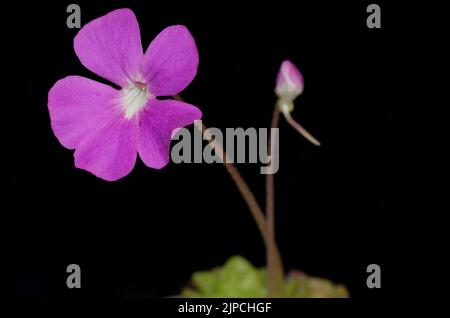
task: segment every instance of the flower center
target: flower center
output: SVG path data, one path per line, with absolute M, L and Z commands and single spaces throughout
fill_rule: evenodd
M 129 84 L 127 87 L 122 89 L 121 102 L 126 118 L 129 119 L 131 118 L 141 110 L 146 105 L 148 100 L 152 96 L 149 92 L 146 84 L 140 81 L 129 82 Z

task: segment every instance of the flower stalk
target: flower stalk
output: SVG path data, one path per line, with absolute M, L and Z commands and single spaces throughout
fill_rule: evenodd
M 277 112 L 282 112 L 288 124 L 301 134 L 303 137 L 316 146 L 320 146 L 321 145 L 320 141 L 319 141 L 313 136 L 300 124 L 296 121 L 295 120 L 290 114 L 291 110 L 287 109 L 284 107 L 280 107 L 280 104 L 277 104 L 276 108 L 277 108 L 281 109 Z
M 266 221 L 263 211 L 259 205 L 253 193 L 249 187 L 247 183 L 243 178 L 236 167 L 231 161 L 220 143 L 216 142 L 214 138 L 208 133 L 207 128 L 203 123 L 202 126 L 202 132 L 206 138 L 208 142 L 212 144 L 213 148 L 216 149 L 216 153 L 220 158 L 223 163 L 225 168 L 230 175 L 244 199 L 248 206 L 257 225 L 266 246 L 268 243 L 268 237 Z
M 274 173 L 269 172 L 266 176 L 266 209 L 268 244 L 266 244 L 267 270 L 267 280 L 269 297 L 275 297 L 281 295 L 284 283 L 284 274 L 282 260 L 276 243 L 275 232 L 275 208 Z M 277 129 L 279 125 L 280 112 L 276 107 L 273 113 L 271 128 Z M 272 138 L 269 138 L 268 147 L 270 154 L 271 152 Z

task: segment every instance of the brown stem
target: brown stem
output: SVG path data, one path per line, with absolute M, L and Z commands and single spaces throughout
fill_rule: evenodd
M 207 131 L 207 127 L 203 123 L 202 130 L 203 134 L 212 145 L 215 150 L 215 152 L 220 158 L 224 164 L 226 169 L 235 183 L 240 192 L 247 204 L 256 222 L 263 239 L 266 246 L 268 245 L 267 228 L 266 222 L 264 214 L 257 201 L 254 195 L 250 189 L 248 185 L 242 177 L 236 167 L 231 161 L 227 154 L 220 143 L 216 142 Z
M 321 143 L 314 137 L 302 126 L 292 118 L 289 112 L 283 112 L 284 115 L 287 122 L 303 136 L 309 141 L 315 145 L 320 147 Z
M 266 246 L 267 266 L 267 276 L 269 297 L 281 296 L 284 280 L 283 266 L 279 250 L 276 243 L 275 234 L 275 216 L 274 183 L 274 173 L 269 171 L 266 175 L 266 207 L 267 229 L 267 242 Z M 280 111 L 275 107 L 273 114 L 271 128 L 277 129 L 279 125 Z M 268 147 L 268 153 L 271 154 L 271 138 L 269 138 Z
M 221 159 L 227 171 L 230 175 L 244 199 L 252 214 L 253 218 L 254 218 L 264 242 L 266 247 L 268 243 L 267 238 L 267 226 L 265 218 L 263 211 L 259 205 L 253 193 L 250 189 L 248 185 L 242 177 L 236 167 L 231 161 L 222 146 L 217 142 L 208 134 L 206 125 L 202 124 L 202 132 L 207 139 L 209 143 L 211 143 L 215 150 L 215 152 Z M 181 96 L 177 95 L 173 97 L 180 101 L 184 101 Z

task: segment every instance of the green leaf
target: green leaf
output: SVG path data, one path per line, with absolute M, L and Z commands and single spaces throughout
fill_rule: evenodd
M 191 298 L 199 297 L 214 298 L 220 297 L 227 298 L 233 298 L 237 297 L 248 298 L 261 298 L 267 296 L 266 275 L 266 268 L 255 268 L 249 261 L 240 256 L 233 256 L 221 267 L 214 268 L 210 270 L 195 272 L 192 276 L 190 285 L 182 290 L 181 296 Z M 316 297 L 350 297 L 347 289 L 342 285 L 337 285 L 326 279 L 309 276 L 303 273 L 298 272 L 294 272 L 286 278 L 283 294 L 284 297 L 293 298 Z

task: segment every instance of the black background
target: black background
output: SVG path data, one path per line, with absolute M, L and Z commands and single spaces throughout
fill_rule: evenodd
M 277 237 L 286 269 L 296 268 L 346 284 L 355 299 L 437 298 L 448 296 L 448 262 L 449 162 L 450 113 L 447 93 L 448 19 L 443 8 L 433 4 L 391 3 L 378 2 L 382 11 L 382 29 L 367 29 L 366 22 L 368 2 L 273 1 L 76 1 L 81 7 L 82 25 L 116 8 L 131 7 L 138 18 L 144 49 L 166 25 L 186 24 L 196 40 L 200 56 L 199 69 L 195 81 L 181 94 L 186 100 L 202 109 L 205 124 L 211 127 L 269 127 L 274 101 L 274 79 L 281 61 L 288 58 L 298 65 L 305 78 L 305 92 L 297 101 L 293 116 L 323 142 L 323 147 L 317 148 L 307 142 L 282 120 L 280 130 L 280 169 L 276 176 Z M 106 82 L 81 66 L 73 50 L 72 42 L 77 30 L 66 28 L 66 7 L 72 0 L 51 3 L 17 4 L 2 9 L 6 74 L 3 95 L 2 141 L 2 173 L 6 186 L 2 193 L 2 274 L 8 283 L 1 286 L 5 295 L 15 297 L 166 296 L 178 293 L 193 271 L 210 268 L 221 264 L 232 255 L 241 254 L 260 267 L 265 263 L 264 249 L 256 227 L 242 198 L 222 166 L 202 164 L 169 165 L 160 171 L 149 169 L 140 160 L 131 174 L 118 182 L 108 183 L 74 167 L 72 152 L 63 148 L 52 133 L 46 104 L 48 90 L 59 79 L 68 75 L 80 75 Z M 239 168 L 260 201 L 264 203 L 264 176 L 259 175 L 259 165 L 241 164 Z M 73 291 L 66 288 L 66 265 L 78 263 L 82 270 L 82 289 Z M 366 287 L 366 267 L 374 262 L 382 268 L 382 289 L 372 291 Z

